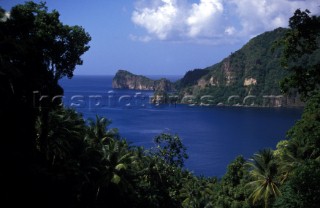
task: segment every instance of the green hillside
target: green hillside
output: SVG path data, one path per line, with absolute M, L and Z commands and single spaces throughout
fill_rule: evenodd
M 278 29 L 264 33 L 252 39 L 239 50 L 231 54 L 226 58 L 220 62 L 214 65 L 201 70 L 197 69 L 193 71 L 189 71 L 182 79 L 176 82 L 176 86 L 178 89 L 180 98 L 183 103 L 183 97 L 193 95 L 197 104 L 216 105 L 244 105 L 267 106 L 288 106 L 301 105 L 297 98 L 296 94 L 290 97 L 281 95 L 280 86 L 280 81 L 290 73 L 280 66 L 281 58 L 281 48 L 273 50 L 275 42 L 284 36 L 288 29 L 279 28 Z M 204 103 L 200 100 L 202 96 L 210 96 L 210 99 Z M 318 57 L 309 57 L 309 59 L 314 59 Z

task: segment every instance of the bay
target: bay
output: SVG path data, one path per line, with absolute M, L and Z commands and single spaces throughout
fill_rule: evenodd
M 179 135 L 187 149 L 189 157 L 185 164 L 185 167 L 197 175 L 208 176 L 216 176 L 220 177 L 226 172 L 227 166 L 236 156 L 241 155 L 247 159 L 260 149 L 267 148 L 275 148 L 278 141 L 285 139 L 287 130 L 301 117 L 302 109 L 298 108 L 256 108 L 234 107 L 210 107 L 183 105 L 153 105 L 148 102 L 153 93 L 152 91 L 145 91 L 112 89 L 112 80 L 113 76 L 75 76 L 71 79 L 64 79 L 59 82 L 64 89 L 64 106 L 74 108 L 79 112 L 83 114 L 84 118 L 95 118 L 96 115 L 104 116 L 112 121 L 110 128 L 118 128 L 122 137 L 126 138 L 132 145 L 141 146 L 148 148 L 153 147 L 153 138 L 157 135 L 164 132 Z M 174 80 L 181 78 L 177 76 L 163 76 L 169 79 Z M 159 78 L 157 75 L 151 78 Z

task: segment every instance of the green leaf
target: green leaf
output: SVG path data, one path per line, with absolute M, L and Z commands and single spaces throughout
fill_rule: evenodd
M 111 180 L 112 183 L 119 184 L 119 183 L 121 180 L 120 176 L 119 176 L 116 174 L 114 174 Z
M 115 169 L 119 171 L 123 169 L 126 169 L 127 168 L 125 164 L 121 163 L 121 164 L 116 165 Z

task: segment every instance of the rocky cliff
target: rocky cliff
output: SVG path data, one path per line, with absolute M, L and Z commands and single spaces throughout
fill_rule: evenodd
M 299 101 L 299 97 L 294 89 L 290 95 L 283 95 L 280 88 L 280 82 L 291 73 L 281 67 L 282 48 L 274 47 L 274 43 L 284 37 L 288 29 L 279 28 L 272 31 L 266 32 L 252 39 L 240 49 L 231 54 L 220 62 L 204 69 L 197 69 L 188 71 L 181 79 L 174 83 L 166 79 L 154 80 L 148 78 L 144 76 L 136 75 L 124 70 L 119 70 L 113 80 L 113 88 L 119 88 L 145 90 L 152 90 L 156 91 L 156 95 L 160 92 L 166 92 L 175 90 L 176 94 L 169 94 L 165 97 L 177 97 L 177 101 L 183 103 L 190 103 L 198 105 L 220 105 L 253 106 L 273 107 L 288 106 L 303 106 L 304 104 Z M 312 61 L 320 59 L 320 50 L 313 56 L 307 56 L 305 60 Z
M 136 75 L 129 72 L 125 70 L 119 70 L 116 74 L 114 78 L 113 77 L 112 86 L 113 88 L 124 89 L 144 90 L 161 91 L 170 91 L 174 90 L 174 84 L 168 80 L 163 78 L 158 80 L 153 80 L 141 75 Z
M 212 105 L 243 105 L 271 107 L 288 106 L 299 106 L 304 105 L 298 101 L 296 93 L 291 96 L 282 95 L 280 88 L 280 83 L 283 78 L 289 75 L 289 72 L 283 69 L 280 64 L 282 52 L 280 48 L 273 48 L 275 42 L 284 36 L 287 30 L 283 28 L 278 28 L 276 30 L 264 33 L 252 39 L 239 50 L 231 54 L 220 62 L 216 64 L 201 70 L 197 69 L 189 72 L 179 81 L 177 87 L 179 92 L 179 96 L 182 101 L 184 96 L 193 96 L 199 105 L 203 96 L 210 97 L 210 103 L 205 103 Z

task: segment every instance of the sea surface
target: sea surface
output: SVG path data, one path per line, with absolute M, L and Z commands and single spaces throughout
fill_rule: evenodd
M 153 96 L 153 91 L 145 91 L 112 89 L 112 80 L 113 76 L 82 76 L 78 75 L 70 79 L 64 79 L 59 82 L 64 89 L 64 106 L 75 108 L 86 118 L 95 118 L 96 115 L 104 116 L 112 121 L 110 128 L 118 128 L 121 136 L 125 138 L 133 145 L 149 148 L 153 147 L 153 138 L 157 135 L 164 132 L 179 135 L 187 149 L 189 157 L 185 164 L 185 168 L 191 171 L 198 176 L 214 176 L 221 177 L 226 171 L 227 165 L 239 155 L 241 155 L 248 159 L 259 150 L 265 148 L 275 148 L 278 141 L 285 139 L 287 130 L 301 117 L 302 109 L 296 108 L 256 108 L 234 107 L 210 107 L 176 104 L 178 105 L 154 105 L 149 103 L 149 99 Z M 176 76 L 162 76 L 169 79 L 174 80 L 181 78 Z M 157 75 L 151 78 L 159 78 Z

